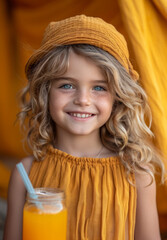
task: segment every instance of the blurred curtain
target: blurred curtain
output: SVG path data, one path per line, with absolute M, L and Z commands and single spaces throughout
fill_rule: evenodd
M 138 1 L 132 0 L 118 0 L 120 8 L 122 20 L 127 31 L 130 41 L 130 45 L 133 50 L 135 62 L 136 62 L 138 71 L 140 73 L 141 83 L 147 93 L 153 116 L 153 120 L 152 129 L 155 135 L 155 144 L 163 153 L 166 160 L 167 154 L 167 0 L 142 0 Z M 166 186 L 157 186 L 157 194 L 158 208 L 161 213 L 167 212 L 167 183 Z M 167 161 L 164 159 L 165 166 L 167 170 Z
M 0 5 L 0 29 L 1 33 L 0 42 L 1 64 L 0 111 L 1 111 L 0 126 L 0 162 L 0 191 L 3 190 L 2 196 L 6 196 L 6 189 L 9 181 L 10 169 L 7 165 L 6 159 L 17 161 L 25 155 L 22 145 L 22 136 L 20 132 L 18 124 L 14 124 L 18 110 L 18 100 L 17 95 L 19 90 L 25 85 L 26 81 L 24 74 L 24 66 L 34 49 L 38 48 L 40 44 L 44 30 L 48 23 L 53 20 L 60 20 L 66 17 L 73 16 L 77 14 L 83 14 L 100 17 L 114 25 L 125 37 L 128 43 L 130 52 L 131 60 L 141 77 L 141 83 L 145 89 L 148 95 L 150 104 L 153 114 L 153 125 L 152 129 L 155 135 L 155 145 L 167 156 L 167 98 L 166 94 L 167 90 L 167 11 L 167 0 L 142 0 L 138 1 L 134 0 L 107 0 L 103 1 L 99 0 L 83 0 L 79 1 L 75 0 L 65 0 L 61 1 L 47 0 L 1 0 Z M 158 208 L 160 213 L 167 213 L 167 186 L 158 186 Z M 165 161 L 166 169 L 167 165 Z

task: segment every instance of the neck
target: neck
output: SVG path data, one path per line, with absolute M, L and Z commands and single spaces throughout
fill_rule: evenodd
M 101 141 L 99 133 L 98 133 L 87 136 L 71 136 L 71 133 L 68 137 L 68 133 L 67 135 L 62 137 L 62 135 L 58 136 L 57 137 L 57 141 L 56 139 L 55 146 L 56 148 L 74 156 L 81 157 L 99 157 L 98 154 L 99 156 L 102 150 L 103 146 L 103 145 Z

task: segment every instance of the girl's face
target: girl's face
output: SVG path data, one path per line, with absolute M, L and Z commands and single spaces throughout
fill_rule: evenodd
M 113 102 L 113 97 L 109 88 L 107 81 L 100 70 L 93 61 L 83 56 L 77 54 L 71 51 L 69 58 L 69 64 L 68 69 L 65 74 L 58 78 L 53 81 L 51 86 L 49 98 L 49 107 L 51 116 L 56 125 L 56 130 L 57 136 L 67 133 L 73 135 L 84 135 L 95 134 L 99 133 L 99 128 L 106 123 L 110 116 L 112 110 Z

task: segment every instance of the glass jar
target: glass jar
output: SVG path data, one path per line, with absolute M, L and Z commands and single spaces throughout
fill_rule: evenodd
M 49 240 L 66 240 L 67 220 L 67 211 L 65 205 L 65 195 L 63 191 L 59 189 L 49 188 L 34 188 L 36 194 L 28 194 L 27 197 L 23 212 L 23 240 Z

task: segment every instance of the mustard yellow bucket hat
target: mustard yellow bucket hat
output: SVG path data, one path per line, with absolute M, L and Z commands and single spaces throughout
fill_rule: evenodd
M 100 18 L 94 17 L 90 17 L 83 15 L 78 15 L 73 17 L 72 17 L 59 21 L 55 22 L 51 22 L 46 29 L 44 35 L 42 43 L 40 47 L 30 58 L 26 66 L 26 72 L 29 72 L 32 66 L 37 62 L 49 51 L 54 48 L 58 46 L 66 45 L 79 44 L 89 44 L 100 48 L 106 51 L 116 58 L 131 76 L 134 80 L 138 80 L 138 73 L 134 70 L 132 65 L 129 59 L 129 54 L 126 41 L 122 34 L 119 33 L 114 26 L 106 22 Z

